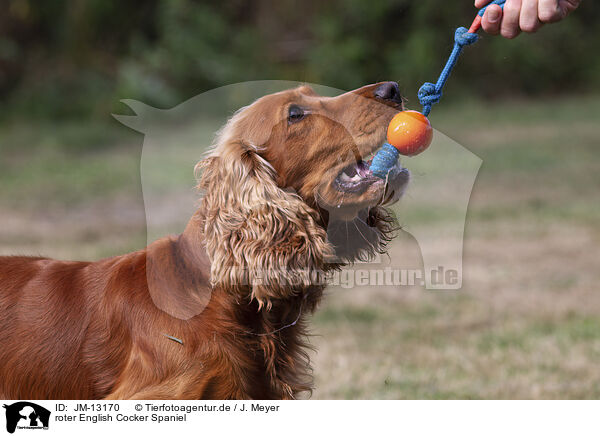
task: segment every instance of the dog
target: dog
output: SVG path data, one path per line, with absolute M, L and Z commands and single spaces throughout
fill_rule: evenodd
M 388 123 L 404 106 L 396 82 L 381 82 L 333 97 L 320 97 L 308 85 L 266 96 L 235 113 L 216 137 L 215 143 L 196 167 L 201 198 L 198 209 L 181 235 L 162 238 L 140 251 L 95 262 L 69 262 L 36 257 L 0 257 L 0 398 L 66 399 L 292 399 L 312 389 L 308 352 L 306 316 L 315 310 L 323 294 L 326 275 L 355 260 L 367 260 L 385 251 L 397 228 L 397 221 L 387 206 L 400 198 L 409 180 L 409 172 L 398 163 L 383 181 L 369 172 L 369 158 L 385 140 Z

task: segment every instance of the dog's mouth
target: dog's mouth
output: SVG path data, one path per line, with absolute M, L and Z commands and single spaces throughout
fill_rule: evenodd
M 382 180 L 372 175 L 370 168 L 371 159 L 366 161 L 362 160 L 362 159 L 343 168 L 336 178 L 335 183 L 336 189 L 342 192 L 353 193 L 357 193 L 364 192 L 370 185 Z
M 371 186 L 377 184 L 384 184 L 387 182 L 389 188 L 398 189 L 408 182 L 409 171 L 401 165 L 399 161 L 391 168 L 388 174 L 387 180 L 374 176 L 370 168 L 373 158 L 371 154 L 366 160 L 360 159 L 345 167 L 341 170 L 334 181 L 334 185 L 337 190 L 344 193 L 360 194 L 364 192 Z
M 321 208 L 326 209 L 335 220 L 349 221 L 357 216 L 358 211 L 376 206 L 393 204 L 402 196 L 409 182 L 410 172 L 398 162 L 391 168 L 385 179 L 381 179 L 373 174 L 370 168 L 373 159 L 371 155 L 379 150 L 372 148 L 373 152 L 369 155 L 358 156 L 349 162 L 341 163 L 338 167 L 331 170 L 332 178 L 327 177 L 317 189 L 315 197 Z

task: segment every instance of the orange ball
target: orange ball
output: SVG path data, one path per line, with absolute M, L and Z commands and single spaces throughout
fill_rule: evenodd
M 400 154 L 408 156 L 413 156 L 419 154 L 430 146 L 433 136 L 433 129 L 427 117 L 416 111 L 408 110 L 400 112 L 394 116 L 389 125 L 387 130 L 388 142 L 397 149 Z

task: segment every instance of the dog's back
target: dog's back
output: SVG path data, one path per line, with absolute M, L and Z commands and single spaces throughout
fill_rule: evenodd
M 143 250 L 94 262 L 70 262 L 28 257 L 0 257 L 0 398 L 67 399 L 129 398 L 158 385 L 149 395 L 154 398 L 164 391 L 160 384 L 177 376 L 189 382 L 185 394 L 196 398 L 206 391 L 202 377 L 215 378 L 202 365 L 214 357 L 197 358 L 200 352 L 215 354 L 207 349 L 207 340 L 227 333 L 230 323 L 222 320 L 230 313 L 223 308 L 223 299 L 212 299 L 216 309 L 202 311 L 211 297 L 207 277 L 208 269 L 202 258 L 198 263 L 200 270 L 191 271 L 182 256 L 178 238 L 163 238 Z M 178 395 L 178 383 L 168 381 L 168 399 Z M 185 348 L 169 339 L 167 334 L 186 339 Z M 225 342 L 213 342 L 216 349 L 222 348 Z M 219 353 L 216 358 L 220 361 L 226 356 Z M 173 313 L 188 316 L 176 318 Z M 149 291 L 149 279 L 154 292 Z M 224 371 L 222 364 L 214 365 Z
M 96 264 L 85 262 L 64 262 L 41 258 L 21 257 L 0 257 L 0 386 L 0 398 L 96 398 L 102 395 L 101 387 L 97 381 L 100 374 L 92 373 L 93 344 L 102 338 L 91 338 L 95 333 L 92 325 L 102 322 L 96 318 L 102 299 L 101 292 L 108 277 L 102 277 Z M 106 361 L 94 366 L 96 372 L 106 370 Z

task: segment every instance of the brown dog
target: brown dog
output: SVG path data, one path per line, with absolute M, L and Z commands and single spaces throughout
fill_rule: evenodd
M 397 165 L 385 181 L 373 177 L 368 170 L 367 156 L 377 150 L 384 140 L 388 122 L 403 107 L 396 83 L 383 81 L 333 98 L 319 97 L 307 86 L 263 97 L 234 115 L 219 135 L 216 144 L 198 167 L 201 171 L 199 186 L 205 192 L 199 208 L 182 235 L 159 240 L 140 251 L 95 262 L 69 262 L 27 257 L 0 257 L 0 398 L 63 399 L 286 399 L 311 389 L 305 339 L 304 315 L 315 309 L 325 287 L 320 274 L 357 259 L 364 259 L 385 249 L 395 227 L 394 217 L 382 206 L 398 199 L 408 181 L 408 172 Z

